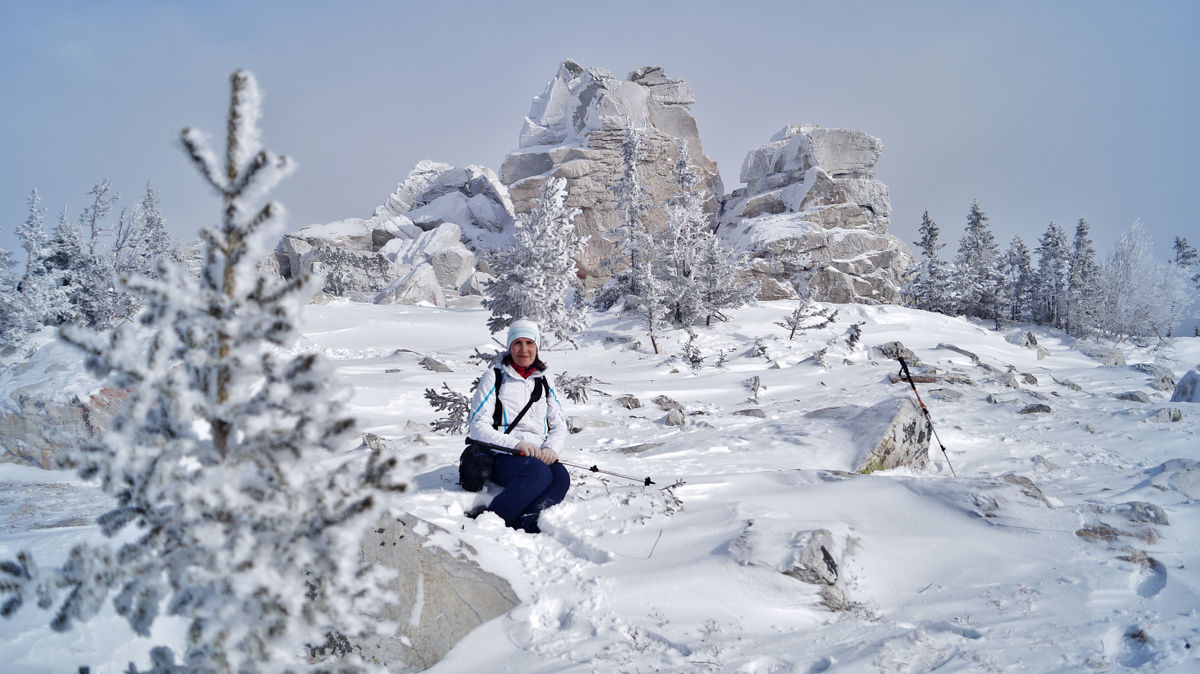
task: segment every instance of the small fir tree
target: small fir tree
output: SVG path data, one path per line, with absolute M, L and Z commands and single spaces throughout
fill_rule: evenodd
M 1020 236 L 1014 236 L 1005 257 L 1003 266 L 1004 284 L 1008 289 L 1008 319 L 1016 322 L 1032 320 L 1033 308 L 1035 299 L 1036 277 L 1032 264 L 1030 251 Z
M 909 300 L 909 306 L 923 310 L 944 313 L 951 303 L 949 297 L 949 275 L 945 264 L 939 257 L 938 251 L 946 245 L 939 241 L 940 229 L 926 210 L 923 214 L 919 232 L 921 237 L 917 244 L 923 259 L 907 271 L 914 276 L 904 291 Z
M 724 311 L 744 306 L 757 294 L 758 284 L 739 281 L 738 275 L 747 265 L 746 256 L 736 254 L 722 243 L 711 226 L 703 207 L 705 192 L 698 188 L 700 175 L 692 162 L 686 141 L 680 143 L 673 177 L 679 191 L 667 203 L 666 245 L 661 250 L 659 270 L 667 287 L 667 311 L 676 327 L 690 327 L 703 317 L 707 326 L 712 319 L 727 320 Z
M 1067 292 L 1068 296 L 1066 330 L 1071 336 L 1082 337 L 1088 335 L 1096 326 L 1100 309 L 1100 270 L 1096 260 L 1096 254 L 1089 233 L 1090 227 L 1086 219 L 1081 217 L 1078 222 L 1074 233 L 1068 270 Z
M 89 352 L 88 365 L 130 394 L 105 435 L 73 454 L 68 463 L 116 497 L 117 506 L 97 520 L 108 537 L 132 528 L 119 547 L 79 545 L 61 569 L 40 569 L 27 553 L 0 565 L 0 590 L 11 595 L 3 610 L 7 616 L 26 602 L 58 607 L 52 626 L 61 631 L 92 617 L 108 597 L 137 634 L 146 635 L 162 613 L 188 618 L 185 650 L 179 658 L 166 646 L 153 649 L 151 672 L 246 672 L 330 670 L 329 663 L 309 663 L 307 654 L 335 633 L 355 635 L 372 631 L 363 609 L 379 610 L 379 579 L 357 561 L 362 532 L 379 514 L 381 490 L 404 487 L 387 481 L 390 464 L 373 453 L 366 462 L 336 456 L 354 422 L 341 414 L 345 395 L 332 383 L 330 367 L 314 354 L 288 355 L 296 339 L 295 318 L 313 289 L 307 278 L 287 282 L 258 275 L 255 264 L 278 234 L 282 210 L 275 202 L 258 209 L 254 202 L 292 169 L 291 161 L 260 149 L 257 128 L 260 98 L 253 76 L 235 72 L 223 167 L 200 131 L 185 128 L 182 139 L 189 156 L 224 201 L 221 225 L 203 231 L 205 265 L 198 279 L 178 264 L 160 261 L 158 279 L 138 279 L 129 286 L 146 300 L 142 331 L 124 325 L 105 336 L 76 329 L 64 330 L 64 337 Z
M 1194 247 L 1189 244 L 1186 238 L 1176 236 L 1173 245 L 1174 256 L 1173 263 L 1185 269 L 1190 275 L 1191 282 L 1200 290 L 1200 257 Z
M 581 301 L 583 290 L 577 274 L 576 259 L 584 253 L 585 242 L 575 231 L 573 221 L 580 211 L 566 206 L 567 184 L 563 178 L 552 178 L 546 182 L 531 211 L 518 217 L 514 230 L 515 242 L 512 247 L 498 251 L 491 256 L 491 267 L 502 271 L 494 283 L 489 284 L 483 305 L 492 312 L 487 325 L 492 332 L 498 332 L 518 319 L 524 318 L 538 322 L 544 334 L 553 335 L 559 340 L 575 344 L 570 335 L 586 328 L 586 316 Z
M 959 312 L 970 316 L 996 319 L 1001 281 L 998 250 L 986 216 L 981 209 L 977 201 L 973 202 L 968 214 L 966 229 L 960 243 L 955 261 L 954 286 Z
M 1065 327 L 1067 315 L 1069 276 L 1070 250 L 1065 232 L 1062 227 L 1051 221 L 1041 238 L 1037 249 L 1038 259 L 1036 302 L 1034 316 L 1035 321 L 1060 329 Z
M 24 296 L 17 290 L 18 276 L 15 272 L 12 255 L 8 250 L 0 249 L 0 355 L 4 355 L 11 349 L 19 348 L 24 341 L 29 323 L 28 312 Z

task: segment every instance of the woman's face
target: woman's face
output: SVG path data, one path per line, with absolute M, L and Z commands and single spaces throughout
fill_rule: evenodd
M 514 363 L 523 368 L 527 368 L 531 367 L 537 357 L 537 346 L 535 342 L 527 338 L 518 338 L 512 342 L 509 348 L 510 354 Z

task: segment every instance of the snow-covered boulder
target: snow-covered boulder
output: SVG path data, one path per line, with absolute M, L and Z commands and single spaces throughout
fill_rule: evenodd
M 636 129 L 643 135 L 645 156 L 639 164 L 639 175 L 655 207 L 644 218 L 651 227 L 661 226 L 666 216 L 657 206 L 679 190 L 671 177 L 680 144 L 686 142 L 703 184 L 714 196 L 706 206 L 714 214 L 723 189 L 715 163 L 704 155 L 692 109 L 695 97 L 685 81 L 668 77 L 660 66 L 648 66 L 634 71 L 623 81 L 601 67 L 587 67 L 566 59 L 541 95 L 535 96 L 521 132 L 519 147 L 504 158 L 499 178 L 508 186 L 517 213 L 529 211 L 547 179 L 560 178 L 567 180 L 567 206 L 581 209 L 574 221 L 578 233 L 591 238 L 579 263 L 588 276 L 587 285 L 598 285 L 604 274 L 595 267 L 615 249 L 606 235 L 619 225 L 620 215 L 613 189 L 624 172 L 621 146 L 629 130 Z
M 850 462 L 856 472 L 866 473 L 903 466 L 924 467 L 928 462 L 928 451 L 931 434 L 929 425 L 915 402 L 909 397 L 886 400 L 871 407 L 848 406 L 820 409 L 806 414 L 809 419 L 832 421 L 844 431 L 850 432 L 853 455 Z
M 1200 371 L 1196 370 L 1189 370 L 1179 381 L 1175 387 L 1170 402 L 1183 402 L 1200 403 Z
M 409 305 L 424 304 L 435 306 L 447 306 L 446 297 L 433 266 L 429 264 L 422 264 L 410 270 L 406 275 L 396 279 L 371 299 L 374 304 L 405 304 Z
M 406 179 L 376 212 L 376 217 L 403 215 L 424 231 L 432 230 L 444 223 L 453 223 L 460 228 L 460 235 L 467 245 L 477 250 L 490 250 L 506 243 L 511 233 L 515 212 L 508 190 L 492 169 L 478 165 L 457 168 L 449 164 L 421 160 Z
M 762 260 L 751 273 L 776 295 L 795 293 L 795 284 L 803 279 L 813 291 L 814 300 L 844 303 L 853 302 L 875 304 L 896 302 L 913 258 L 905 242 L 889 234 L 890 200 L 887 187 L 871 172 L 882 150 L 882 142 L 862 131 L 790 124 L 773 136 L 770 142 L 746 154 L 740 177 L 745 185 L 725 197 L 718 232 L 728 246 Z
M 508 581 L 484 570 L 461 554 L 452 554 L 430 540 L 447 533 L 430 524 L 410 516 L 383 518 L 364 538 L 361 549 L 362 559 L 396 571 L 396 575 L 384 590 L 393 592 L 397 600 L 382 618 L 398 624 L 395 636 L 357 645 L 368 658 L 384 665 L 389 672 L 422 671 L 434 665 L 466 634 L 480 625 L 511 610 L 520 602 Z

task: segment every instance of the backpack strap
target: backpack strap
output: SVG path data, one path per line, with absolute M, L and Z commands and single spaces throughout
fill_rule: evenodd
M 537 378 L 534 389 L 529 400 L 513 420 L 504 430 L 505 434 L 511 433 L 534 403 L 542 398 L 544 393 L 549 396 L 549 388 L 544 375 Z M 503 423 L 503 408 L 499 397 L 500 385 L 503 375 L 501 368 L 494 368 L 496 377 L 495 390 L 494 388 L 496 398 L 493 415 L 493 428 L 499 430 Z
M 503 408 L 500 399 L 500 391 L 503 378 L 503 370 L 499 367 L 494 367 L 494 398 L 493 423 L 492 425 L 494 429 L 499 429 L 503 422 Z

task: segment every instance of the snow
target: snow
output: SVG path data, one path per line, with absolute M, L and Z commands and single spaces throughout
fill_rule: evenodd
M 354 391 L 347 407 L 360 428 L 428 455 L 428 464 L 393 505 L 442 528 L 430 544 L 470 552 L 480 566 L 509 580 L 523 603 L 466 636 L 432 672 L 505 671 L 921 672 L 1198 671 L 1200 631 L 1200 402 L 1172 402 L 1133 367 L 1102 366 L 1063 334 L 1024 324 L 997 333 L 984 324 L 892 306 L 841 305 L 835 325 L 789 339 L 778 323 L 793 309 L 793 302 L 763 302 L 731 312 L 733 321 L 696 329 L 705 362 L 695 371 L 678 356 L 686 336 L 678 331 L 659 336 L 662 356 L 654 356 L 637 325 L 612 313 L 594 314 L 578 350 L 543 352 L 553 374 L 590 375 L 601 381 L 586 403 L 564 402 L 568 415 L 600 421 L 571 436 L 563 459 L 655 481 L 653 487 L 578 470 L 566 501 L 543 514 L 540 537 L 514 532 L 489 513 L 470 521 L 462 513 L 491 495 L 464 492 L 455 485 L 461 438 L 422 429 L 440 415 L 423 400 L 423 389 L 448 385 L 464 394 L 482 367 L 469 359 L 476 349 L 494 350 L 485 309 L 335 303 L 305 307 L 300 349 L 321 351 Z M 899 339 L 923 364 L 969 376 L 973 384 L 917 384 L 958 478 L 935 445 L 927 468 L 851 474 L 853 432 L 830 418 L 805 416 L 817 409 L 870 405 L 912 395 L 907 385 L 888 383 L 898 364 L 871 355 L 870 347 Z M 0 464 L 0 560 L 30 548 L 43 565 L 61 561 L 74 542 L 99 540 L 98 527 L 79 523 L 107 506 L 107 496 L 69 474 Z M 131 659 L 145 666 L 150 643 L 178 642 L 180 625 L 156 622 L 154 639 L 136 639 L 110 609 L 84 628 L 61 635 L 48 629 L 49 615 L 30 607 L 0 624 L 0 658 L 6 672 L 121 671 Z M 835 612 L 823 606 L 818 587 L 786 575 L 810 536 L 828 530 L 848 610 Z M 1155 350 L 1120 345 L 1129 363 L 1155 363 L 1181 375 L 1200 366 L 1200 339 L 1184 337 Z M 652 399 L 662 394 L 681 403 L 687 425 L 670 428 Z M 1038 380 L 1014 390 L 998 382 L 1009 366 Z M 1031 330 L 1048 357 L 1005 339 Z M 1147 420 L 1164 406 L 1181 409 L 1182 421 L 1158 424 Z M 1119 400 L 1115 394 L 1135 390 L 1149 394 L 1151 404 Z M 454 370 L 436 374 L 418 365 L 428 355 Z M 638 397 L 643 407 L 627 411 L 613 400 L 624 393 Z M 859 345 L 846 346 L 846 330 L 864 320 Z M 1033 401 L 1051 406 L 1049 414 L 1019 414 Z M 974 353 L 994 374 L 943 343 Z M 732 414 L 756 406 L 766 419 Z M 1104 525 L 1126 533 L 1103 541 Z M 757 403 L 745 381 L 757 375 Z M 61 371 L 78 372 L 62 352 Z

